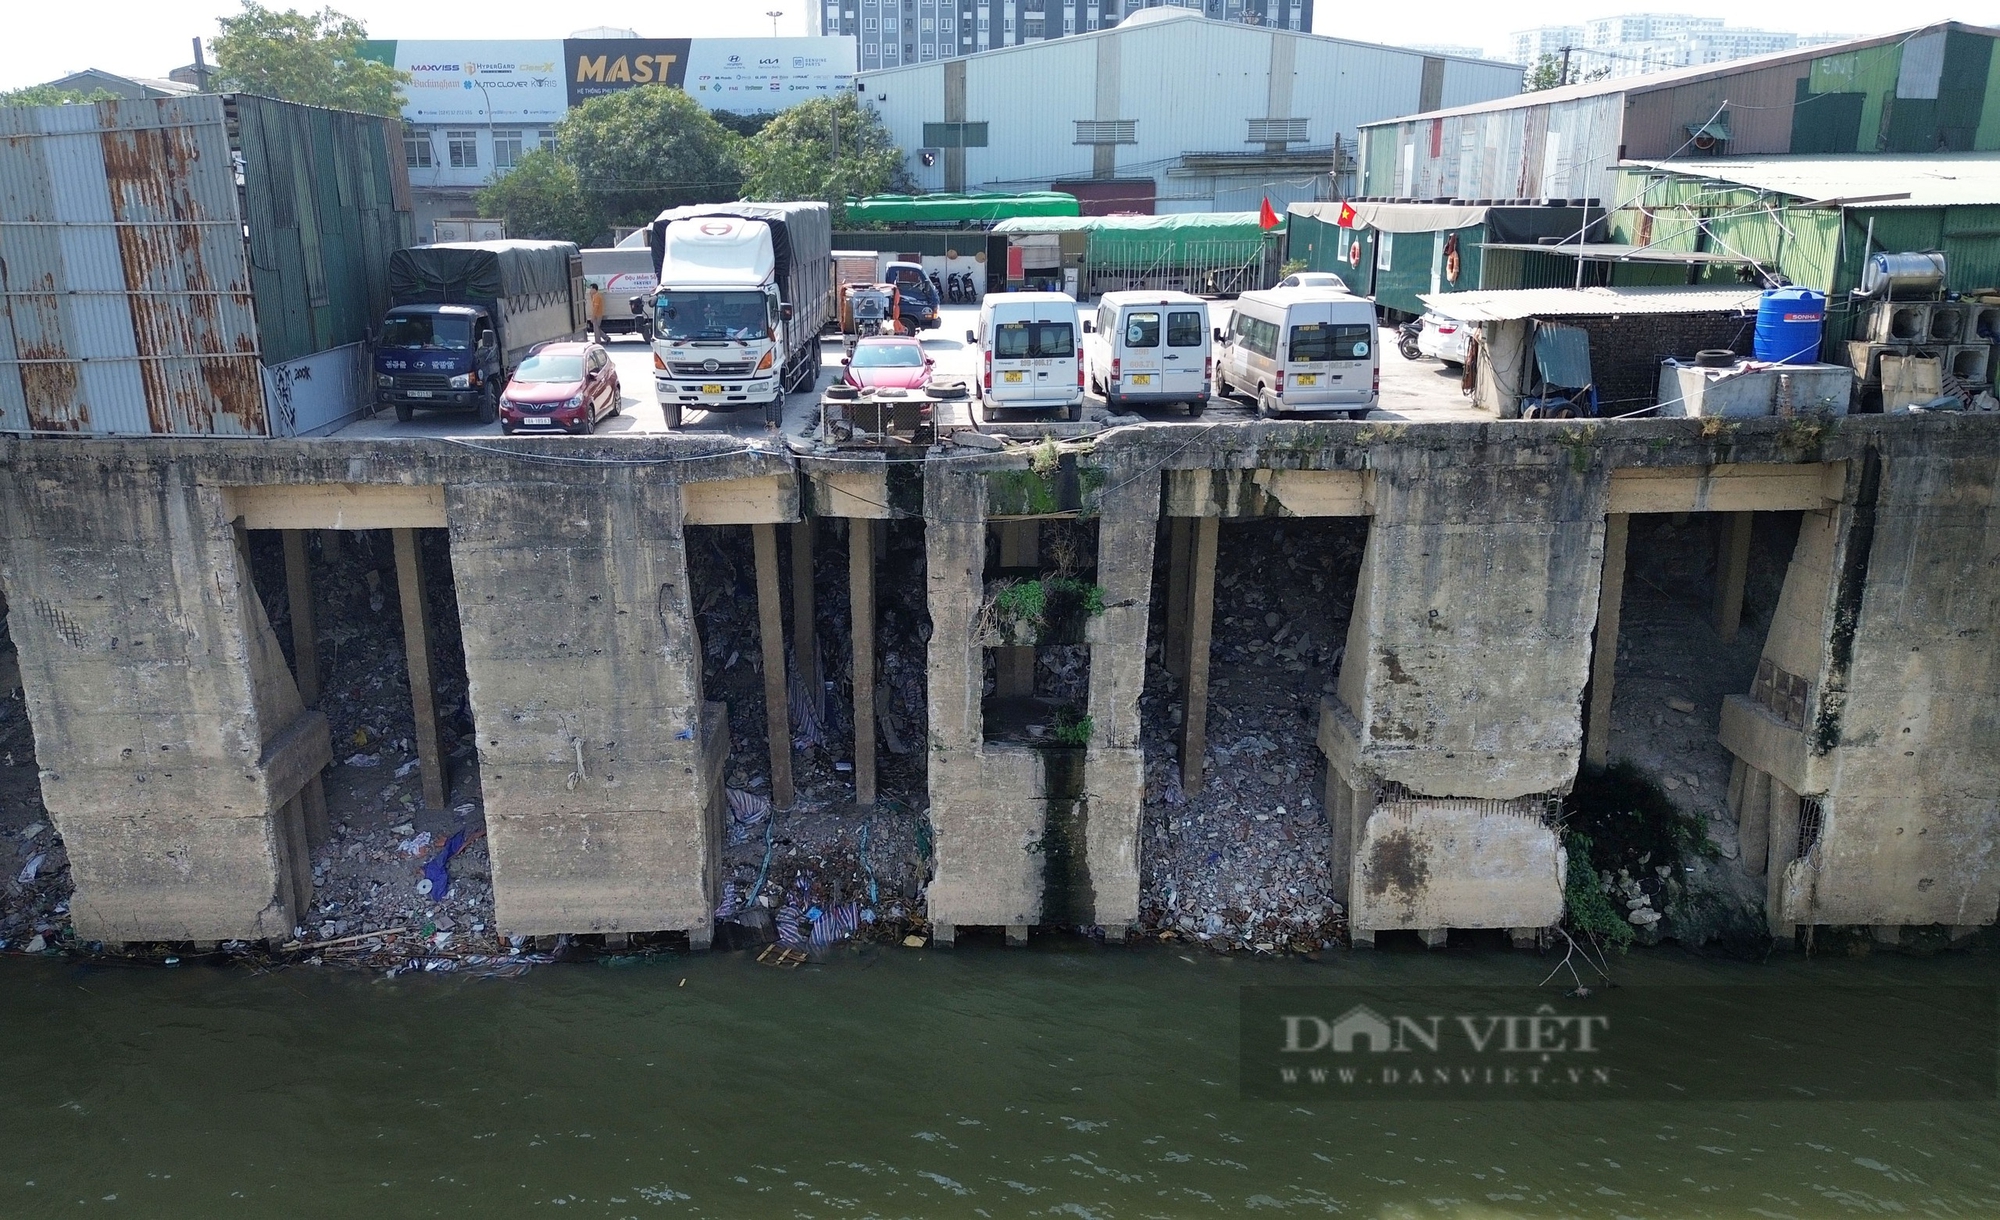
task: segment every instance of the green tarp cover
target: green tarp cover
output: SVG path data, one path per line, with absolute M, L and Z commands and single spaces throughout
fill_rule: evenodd
M 1089 235 L 1085 258 L 1091 262 L 1182 261 L 1198 247 L 1212 251 L 1215 243 L 1240 243 L 1246 257 L 1260 245 L 1267 233 L 1259 226 L 1258 212 L 1229 212 L 1225 213 L 1186 213 L 1165 215 L 1011 219 L 994 226 L 993 233 L 1005 235 L 1043 234 L 1084 231 Z
M 569 242 L 508 240 L 488 242 L 444 243 L 395 251 L 389 263 L 389 288 L 395 304 L 485 301 L 544 293 L 568 293 L 571 260 L 578 257 L 578 247 Z
M 1020 193 L 945 193 L 917 196 L 887 194 L 871 196 L 846 204 L 846 213 L 850 220 L 874 222 L 943 222 L 1001 220 L 1018 217 L 1076 217 L 1081 209 L 1076 197 L 1062 192 L 1024 192 Z

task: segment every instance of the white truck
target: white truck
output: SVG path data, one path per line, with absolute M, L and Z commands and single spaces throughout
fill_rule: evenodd
M 785 394 L 813 389 L 821 367 L 820 334 L 835 310 L 830 210 L 823 202 L 741 203 L 674 208 L 662 213 L 649 228 L 648 243 L 658 268 L 658 286 L 644 304 L 651 316 L 656 395 L 669 428 L 679 427 L 686 408 L 717 411 L 761 406 L 769 423 L 780 421 Z

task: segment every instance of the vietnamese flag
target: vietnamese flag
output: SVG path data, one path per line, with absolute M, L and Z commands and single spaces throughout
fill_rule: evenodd
M 1337 227 L 1344 228 L 1354 228 L 1357 217 L 1356 213 L 1349 202 L 1342 201 L 1337 217 Z
M 1268 198 L 1264 197 L 1262 201 L 1259 219 L 1260 228 L 1267 231 L 1277 228 L 1281 223 Z

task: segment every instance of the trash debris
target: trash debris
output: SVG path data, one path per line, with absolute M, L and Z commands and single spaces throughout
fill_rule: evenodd
M 379 755 L 363 754 L 357 753 L 344 760 L 344 765 L 356 768 L 372 768 L 380 765 L 381 759 Z
M 785 947 L 778 945 L 769 945 L 761 952 L 756 960 L 760 964 L 785 969 L 796 969 L 808 960 L 807 954 L 794 948 Z
M 18 883 L 25 885 L 34 881 L 43 863 L 47 857 L 47 853 L 37 853 L 30 857 L 22 868 L 17 878 Z
M 451 885 L 451 879 L 447 867 L 450 860 L 464 847 L 468 832 L 462 828 L 446 840 L 444 847 L 425 865 L 423 881 L 428 882 L 428 889 L 424 891 L 434 902 L 440 901 L 448 895 Z
M 31 937 L 24 947 L 24 952 L 31 954 L 37 954 L 47 951 L 47 941 L 42 934 L 38 933 Z

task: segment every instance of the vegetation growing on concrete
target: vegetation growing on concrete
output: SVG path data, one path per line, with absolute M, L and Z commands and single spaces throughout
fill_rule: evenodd
M 1601 769 L 1586 768 L 1565 802 L 1563 817 L 1569 863 L 1565 889 L 1566 918 L 1571 926 L 1622 946 L 1638 940 L 1649 944 L 1678 931 L 1670 917 L 1676 913 L 1690 916 L 1685 879 L 1690 861 L 1717 855 L 1702 819 L 1678 807 L 1661 787 L 1634 764 L 1620 760 Z

